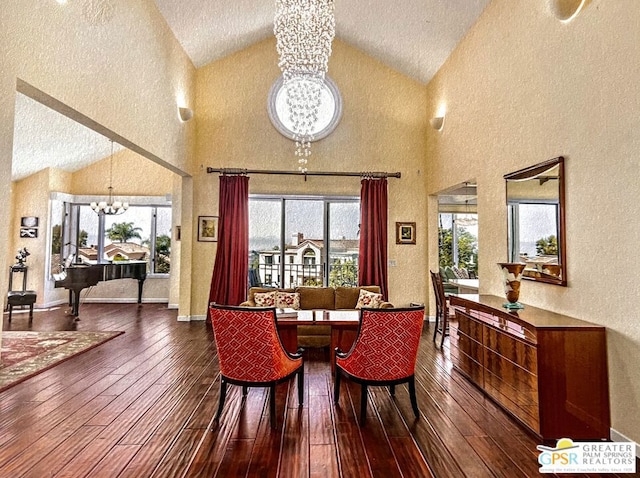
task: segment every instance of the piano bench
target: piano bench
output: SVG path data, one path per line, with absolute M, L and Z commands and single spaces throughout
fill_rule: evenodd
M 27 290 L 25 291 L 9 291 L 7 299 L 7 305 L 9 309 L 9 316 L 8 321 L 11 322 L 12 316 L 12 310 L 14 306 L 22 306 L 29 305 L 29 321 L 31 322 L 33 318 L 33 308 L 36 301 L 37 295 L 35 291 L 31 290 Z

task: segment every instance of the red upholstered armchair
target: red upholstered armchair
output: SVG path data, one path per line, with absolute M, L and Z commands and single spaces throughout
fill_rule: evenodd
M 303 361 L 300 350 L 295 354 L 288 353 L 282 345 L 277 331 L 275 308 L 251 308 L 227 306 L 213 305 L 209 308 L 219 358 L 221 377 L 220 400 L 215 420 L 217 424 L 224 406 L 227 384 L 241 385 L 243 389 L 243 398 L 247 393 L 248 387 L 270 387 L 270 420 L 272 428 L 276 426 L 275 415 L 275 385 L 288 380 L 297 374 L 298 378 L 298 393 L 299 405 L 303 404 L 304 372 Z
M 364 424 L 366 416 L 368 386 L 389 386 L 392 397 L 395 392 L 395 385 L 408 382 L 411 404 L 416 417 L 420 417 L 416 399 L 414 373 L 418 348 L 424 320 L 424 307 L 380 309 L 362 309 L 357 337 L 350 351 L 346 354 L 336 348 L 335 352 L 336 364 L 334 386 L 334 401 L 338 404 L 341 374 L 361 385 L 361 404 L 360 425 Z

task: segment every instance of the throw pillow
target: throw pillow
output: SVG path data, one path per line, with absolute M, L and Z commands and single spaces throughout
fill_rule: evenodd
M 382 301 L 382 294 L 370 292 L 364 289 L 361 289 L 359 295 L 357 303 L 355 308 L 360 309 L 364 307 L 369 308 L 380 308 Z
M 298 310 L 300 309 L 300 297 L 299 293 L 277 292 L 275 307 L 282 309 L 288 308 Z
M 258 293 L 254 294 L 254 299 L 256 306 L 261 307 L 274 307 L 276 302 L 276 298 L 277 292 L 273 291 L 274 292 Z

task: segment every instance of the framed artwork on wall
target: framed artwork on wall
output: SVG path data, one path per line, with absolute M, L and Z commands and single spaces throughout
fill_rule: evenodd
M 396 222 L 396 244 L 416 244 L 416 222 Z
M 38 230 L 37 228 L 27 227 L 21 227 L 20 230 L 20 238 L 37 238 L 38 236 Z
M 218 236 L 218 216 L 198 216 L 198 241 L 203 242 L 217 242 Z
M 39 219 L 40 218 L 32 216 L 28 216 L 26 217 L 22 217 L 21 220 L 21 227 L 35 228 L 38 227 Z

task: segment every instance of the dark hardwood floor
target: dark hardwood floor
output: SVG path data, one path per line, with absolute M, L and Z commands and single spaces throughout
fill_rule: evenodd
M 177 323 L 176 312 L 161 304 L 82 304 L 81 321 L 74 323 L 63 308 L 36 312 L 31 329 L 26 314 L 15 314 L 11 325 L 4 314 L 3 330 L 124 330 L 123 335 L 0 393 L 0 477 L 234 477 L 239 476 L 264 477 L 333 476 L 356 477 L 495 477 L 539 476 L 536 445 L 540 444 L 458 373 L 452 372 L 447 350 L 435 349 L 429 329 L 424 331 L 416 374 L 420 419 L 414 420 L 406 386 L 398 386 L 394 400 L 384 388 L 370 388 L 367 424 L 362 428 L 357 425 L 360 388 L 344 380 L 339 404 L 333 406 L 332 379 L 324 350 L 306 352 L 305 403 L 299 408 L 294 381 L 276 388 L 277 429 L 269 428 L 268 395 L 264 389 L 251 389 L 244 403 L 239 389 L 231 386 L 219 428 L 209 430 L 217 405 L 219 381 L 217 360 L 211 331 L 203 322 Z

